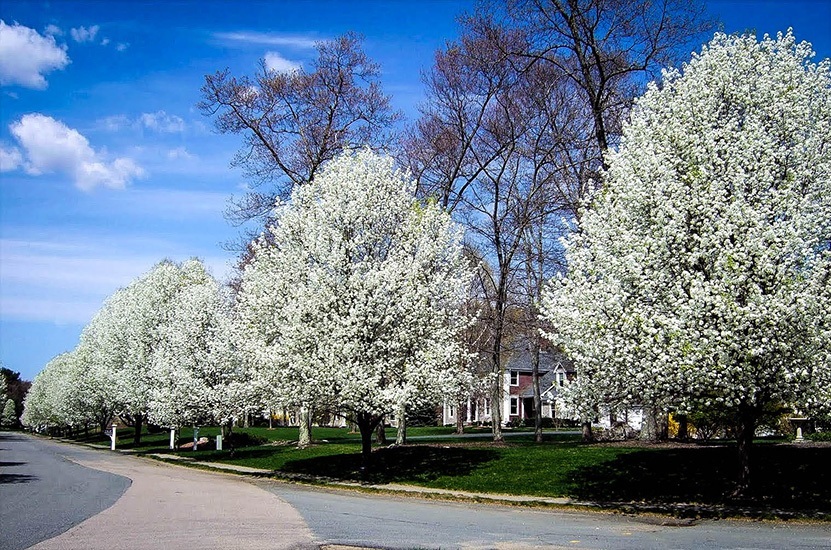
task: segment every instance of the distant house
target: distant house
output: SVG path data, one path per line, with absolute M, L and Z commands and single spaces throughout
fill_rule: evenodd
M 502 410 L 502 423 L 515 422 L 535 417 L 533 394 L 533 374 L 532 354 L 525 349 L 514 352 L 509 355 L 504 368 Z M 565 406 L 560 396 L 560 390 L 574 379 L 576 372 L 570 359 L 559 351 L 546 349 L 541 351 L 539 368 L 542 416 L 552 418 L 572 418 L 572 414 Z M 443 407 L 443 425 L 456 424 L 457 414 L 464 414 L 464 422 L 470 424 L 491 422 L 491 398 L 471 396 L 460 412 L 456 404 L 446 402 Z

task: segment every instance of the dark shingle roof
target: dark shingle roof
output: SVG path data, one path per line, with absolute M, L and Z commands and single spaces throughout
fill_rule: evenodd
M 540 352 L 540 359 L 539 372 L 542 374 L 552 371 L 559 365 L 568 373 L 575 372 L 573 362 L 566 356 L 562 352 L 545 350 Z M 515 371 L 530 372 L 533 370 L 531 354 L 527 349 L 515 351 L 506 362 L 505 367 L 506 371 Z

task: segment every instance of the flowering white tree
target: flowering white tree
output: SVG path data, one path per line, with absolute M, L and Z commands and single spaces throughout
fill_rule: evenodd
M 270 235 L 255 245 L 254 259 L 244 272 L 238 300 L 241 324 L 250 333 L 251 352 L 261 368 L 262 377 L 286 402 L 299 407 L 327 407 L 353 412 L 361 432 L 364 464 L 369 462 L 372 431 L 383 417 L 402 404 L 417 404 L 420 400 L 440 398 L 445 388 L 451 386 L 466 358 L 458 337 L 466 321 L 459 308 L 465 296 L 470 275 L 461 254 L 460 231 L 436 204 L 421 205 L 413 198 L 414 184 L 406 175 L 393 169 L 392 161 L 366 150 L 337 157 L 312 183 L 294 190 L 290 203 L 279 206 L 275 224 L 269 228 Z
M 780 402 L 806 408 L 829 407 L 829 354 L 829 278 L 831 274 L 831 65 L 828 60 L 813 64 L 811 45 L 797 42 L 790 32 L 776 38 L 718 35 L 680 71 L 665 71 L 662 85 L 652 84 L 635 108 L 618 153 L 611 156 L 605 187 L 581 219 L 580 230 L 568 243 L 569 275 L 553 282 L 543 300 L 543 311 L 555 329 L 549 337 L 570 351 L 578 366 L 578 383 L 573 386 L 582 405 L 589 409 L 600 401 L 672 405 L 683 411 L 720 406 L 736 416 L 741 467 L 738 492 L 747 488 L 750 478 L 750 448 L 759 417 L 766 407 Z
M 178 292 L 170 297 L 167 314 L 156 329 L 156 344 L 151 354 L 149 418 L 154 423 L 175 428 L 180 426 L 212 420 L 224 423 L 240 415 L 237 386 L 246 382 L 234 357 L 229 312 L 229 301 L 216 281 L 198 260 L 191 260 L 178 267 L 182 285 Z

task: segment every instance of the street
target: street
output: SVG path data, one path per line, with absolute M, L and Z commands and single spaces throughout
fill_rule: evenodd
M 689 524 L 655 516 L 637 516 L 557 511 L 366 494 L 340 490 L 314 488 L 269 480 L 213 473 L 159 463 L 147 459 L 51 441 L 21 434 L 0 433 L 0 519 L 0 548 L 11 550 L 26 548 L 40 541 L 37 550 L 84 548 L 157 549 L 195 544 L 201 548 L 315 548 L 332 544 L 382 548 L 470 548 L 737 549 L 826 549 L 831 547 L 831 525 L 817 524 L 703 520 Z

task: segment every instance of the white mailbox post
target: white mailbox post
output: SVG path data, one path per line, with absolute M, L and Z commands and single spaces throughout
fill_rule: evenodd
M 111 441 L 111 449 L 113 452 L 116 448 L 117 430 L 117 425 L 114 423 L 112 427 L 110 435 Z
M 170 433 L 170 437 L 169 448 L 172 450 L 176 449 L 175 448 L 175 441 L 176 443 L 175 436 L 176 430 L 175 428 L 171 428 Z

